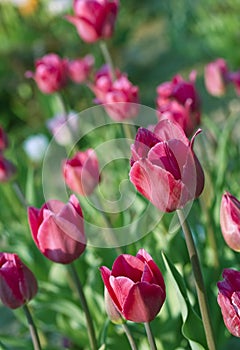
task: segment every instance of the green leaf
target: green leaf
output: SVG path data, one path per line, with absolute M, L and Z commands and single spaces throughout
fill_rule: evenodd
M 180 305 L 183 322 L 182 329 L 182 333 L 186 339 L 188 339 L 190 345 L 192 350 L 202 350 L 207 349 L 204 330 L 202 321 L 196 313 L 192 307 L 188 298 L 187 291 L 184 280 L 178 271 L 164 253 L 162 253 L 163 260 L 168 273 L 176 291 L 177 297 Z

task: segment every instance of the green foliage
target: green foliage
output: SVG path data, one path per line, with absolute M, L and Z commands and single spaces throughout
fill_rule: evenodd
M 238 197 L 240 192 L 239 178 L 240 168 L 239 157 L 240 107 L 234 91 L 230 90 L 222 100 L 207 95 L 203 80 L 203 69 L 205 63 L 218 57 L 224 57 L 233 69 L 238 69 L 240 60 L 239 25 L 240 2 L 236 0 L 168 1 L 122 1 L 115 35 L 107 42 L 115 64 L 128 73 L 132 82 L 140 88 L 141 103 L 155 108 L 156 86 L 177 73 L 187 76 L 192 69 L 198 69 L 197 83 L 202 101 L 202 134 L 194 146 L 205 171 L 206 177 L 205 189 L 200 199 L 192 206 L 189 219 L 200 254 L 213 320 L 218 350 L 238 349 L 240 342 L 226 331 L 216 299 L 217 292 L 216 283 L 221 277 L 222 268 L 229 267 L 239 269 L 240 257 L 226 246 L 219 227 L 219 207 L 223 191 L 228 190 Z M 44 133 L 51 141 L 51 136 L 46 127 L 46 121 L 62 109 L 58 96 L 43 95 L 32 80 L 25 79 L 25 71 L 34 69 L 34 59 L 53 51 L 64 57 L 74 58 L 91 52 L 94 56 L 97 70 L 104 62 L 97 44 L 86 45 L 80 40 L 73 27 L 61 16 L 51 16 L 46 9 L 46 2 L 41 1 L 37 11 L 28 16 L 23 16 L 17 8 L 8 3 L 0 3 L 0 123 L 9 135 L 10 147 L 5 154 L 18 168 L 17 181 L 29 204 L 40 207 L 45 200 L 42 185 L 42 164 L 30 162 L 22 147 L 24 141 L 30 134 Z M 36 275 L 39 283 L 39 292 L 30 305 L 36 320 L 44 350 L 89 350 L 85 319 L 67 267 L 53 264 L 41 255 L 32 240 L 27 220 L 26 210 L 22 206 L 10 182 L 0 186 L 0 251 L 16 252 Z M 191 268 L 184 238 L 178 227 L 173 225 L 173 214 L 165 214 L 147 235 L 130 245 L 121 248 L 124 253 L 135 254 L 142 246 L 150 253 L 163 272 L 167 288 L 167 299 L 160 313 L 151 324 L 159 350 L 202 350 L 206 348 L 197 303 Z M 77 262 L 77 269 L 85 291 L 101 349 L 110 350 L 129 349 L 129 344 L 121 326 L 114 325 L 107 319 L 103 296 L 103 286 L 98 269 L 102 264 L 111 267 L 117 255 L 115 249 L 99 248 L 90 245 Z M 0 350 L 13 350 L 32 349 L 26 322 L 20 310 L 12 311 L 0 306 Z M 108 219 L 114 228 L 130 224 L 143 213 L 149 203 L 137 193 L 134 205 L 129 211 L 105 217 L 85 199 L 80 199 L 86 221 L 99 225 L 99 236 Z M 131 193 L 131 184 L 120 181 L 128 179 L 129 161 L 127 157 L 118 159 L 106 165 L 100 189 L 102 194 L 110 201 L 121 197 L 121 192 Z M 82 148 L 96 147 L 107 140 L 119 139 L 124 135 L 121 126 L 116 123 L 106 128 L 100 127 L 82 138 L 78 145 Z M 86 87 L 70 83 L 65 92 L 70 108 L 79 112 L 93 106 L 93 93 Z M 142 324 L 127 323 L 140 350 L 149 349 Z M 156 215 L 152 208 L 145 222 L 141 222 L 140 226 L 148 225 Z M 69 340 L 69 347 L 64 347 L 64 339 Z M 136 231 L 143 227 L 135 226 Z

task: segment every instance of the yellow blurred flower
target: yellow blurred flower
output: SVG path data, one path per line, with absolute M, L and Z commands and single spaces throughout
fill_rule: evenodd
M 24 16 L 27 16 L 33 14 L 36 10 L 38 6 L 39 0 L 26 0 L 19 3 L 18 8 L 19 12 Z

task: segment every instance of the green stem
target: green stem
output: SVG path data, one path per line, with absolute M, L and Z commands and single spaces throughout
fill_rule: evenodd
M 150 349 L 153 350 L 157 350 L 157 348 L 154 337 L 151 330 L 150 324 L 149 322 L 145 322 L 144 324 L 146 332 L 150 346 Z
M 100 48 L 102 52 L 104 59 L 106 63 L 109 67 L 112 81 L 114 81 L 116 78 L 113 62 L 110 54 L 106 44 L 104 41 L 100 41 Z
M 129 328 L 128 327 L 126 323 L 123 323 L 122 326 L 127 337 L 132 350 L 137 350 L 137 347 L 131 333 Z
M 123 128 L 123 131 L 125 136 L 129 141 L 130 139 L 130 144 L 134 141 L 135 137 L 135 135 L 133 135 L 130 125 L 131 124 L 125 123 L 122 124 Z M 136 131 L 135 132 L 136 134 Z
M 86 321 L 88 334 L 91 348 L 92 350 L 96 350 L 98 349 L 95 332 L 92 319 L 86 299 L 83 290 L 83 288 L 76 270 L 74 264 L 72 263 L 71 262 L 70 266 L 72 274 L 78 293 L 83 310 L 85 314 Z
M 205 287 L 199 259 L 197 251 L 191 231 L 189 226 L 185 218 L 184 214 L 181 210 L 177 210 L 177 212 L 182 229 L 185 236 L 187 248 L 192 266 L 195 282 L 196 288 L 199 304 L 201 314 L 204 328 L 207 342 L 209 350 L 216 350 L 215 342 L 214 338 L 209 309 Z
M 37 331 L 37 329 L 35 325 L 29 309 L 26 303 L 24 306 L 23 304 L 23 309 L 27 319 L 31 336 L 34 349 L 35 350 L 41 350 L 41 347 L 39 337 Z
M 212 221 L 209 214 L 210 213 L 210 209 L 206 206 L 206 204 L 202 198 L 200 198 L 200 204 L 204 215 L 206 226 L 205 224 L 208 240 L 209 240 L 209 244 L 212 249 L 213 259 L 213 265 L 215 269 L 215 272 L 218 273 L 219 271 L 220 264 L 218 252 L 218 247 L 216 238 L 212 223 Z
M 28 208 L 28 204 L 26 199 L 25 198 L 25 197 L 22 192 L 17 182 L 14 181 L 12 184 L 13 189 L 18 198 L 20 202 L 26 210 Z

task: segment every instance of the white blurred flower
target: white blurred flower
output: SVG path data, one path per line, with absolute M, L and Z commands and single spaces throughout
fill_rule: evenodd
M 29 158 L 33 161 L 35 162 L 39 162 L 43 159 L 44 155 L 49 143 L 48 140 L 48 138 L 43 134 L 38 134 L 36 135 L 30 136 L 24 141 L 23 146 L 24 150 Z
M 48 1 L 47 7 L 47 11 L 52 15 L 58 15 L 62 13 L 64 13 L 69 9 L 70 9 L 72 5 L 72 1 L 70 0 L 50 0 L 52 1 Z
M 56 142 L 61 145 L 65 146 L 73 144 L 75 136 L 77 136 L 78 128 L 78 118 L 77 113 L 72 111 L 67 115 L 62 114 L 58 114 L 51 119 L 47 121 L 47 127 L 54 137 Z

